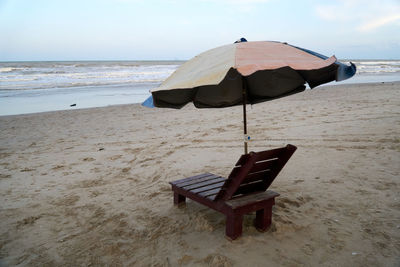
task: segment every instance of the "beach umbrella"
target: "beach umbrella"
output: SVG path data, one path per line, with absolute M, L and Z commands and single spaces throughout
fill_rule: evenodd
M 179 109 L 191 101 L 198 108 L 219 108 L 237 105 L 243 105 L 244 142 L 244 150 L 247 155 L 247 133 L 246 104 L 253 104 L 282 97 L 303 91 L 308 83 L 310 88 L 333 81 L 341 81 L 352 77 L 357 70 L 353 62 L 348 65 L 338 62 L 335 56 L 328 57 L 312 51 L 285 43 L 272 41 L 264 41 L 248 42 L 244 38 L 232 44 L 222 46 L 209 50 L 198 55 L 183 64 L 157 88 L 150 90 L 151 95 L 142 105 L 149 107 L 172 108 Z

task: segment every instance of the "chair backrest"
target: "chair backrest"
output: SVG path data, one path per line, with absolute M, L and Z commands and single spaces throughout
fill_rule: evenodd
M 236 164 L 228 178 L 215 198 L 214 201 L 223 200 L 228 200 L 234 197 L 252 193 L 265 191 L 271 184 L 276 177 L 293 154 L 298 147 L 289 144 L 285 147 L 276 149 L 258 152 L 251 152 L 245 155 L 242 155 Z

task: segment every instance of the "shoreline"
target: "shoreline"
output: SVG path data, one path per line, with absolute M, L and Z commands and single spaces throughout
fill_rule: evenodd
M 271 229 L 261 234 L 252 225 L 254 214 L 244 217 L 243 236 L 232 243 L 225 238 L 225 218 L 221 214 L 189 200 L 184 208 L 173 207 L 173 196 L 168 182 L 201 173 L 210 172 L 226 177 L 243 151 L 242 106 L 219 109 L 196 109 L 191 103 L 180 110 L 149 108 L 134 104 L 18 115 L 0 116 L 0 265 L 20 265 L 27 266 L 59 265 L 214 266 L 298 266 L 398 266 L 400 262 L 400 180 L 400 82 L 367 84 L 337 84 L 332 88 L 320 87 L 283 98 L 257 104 L 247 110 L 248 130 L 252 138 L 248 150 L 259 151 L 282 146 L 290 143 L 299 148 L 269 188 L 280 194 L 273 209 Z
M 143 101 L 135 103 L 123 103 L 111 104 L 109 105 L 105 104 L 100 106 L 96 106 L 84 107 L 80 108 L 79 106 L 62 109 L 33 112 L 32 112 L 13 114 L 0 115 L 0 117 L 13 116 L 27 115 L 32 114 L 38 114 L 52 112 L 59 112 L 75 110 L 81 110 L 97 108 L 102 108 L 118 106 L 131 105 L 141 105 L 141 104 L 149 95 L 147 97 L 143 97 Z M 381 82 L 370 82 L 360 83 L 354 82 L 342 83 L 344 82 L 336 83 L 338 82 L 333 82 L 319 86 L 315 88 L 311 90 L 325 89 L 329 89 L 329 87 L 344 86 L 349 86 L 370 85 L 374 86 L 376 85 L 393 83 L 394 84 L 400 84 L 400 81 L 383 81 Z M 74 101 L 71 102 L 71 104 L 75 104 Z M 308 87 L 306 90 L 310 90 Z M 126 98 L 124 96 L 125 100 L 126 102 Z M 121 86 L 124 87 L 126 86 Z

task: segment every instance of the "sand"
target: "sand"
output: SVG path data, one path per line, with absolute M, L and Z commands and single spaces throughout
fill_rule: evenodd
M 273 211 L 273 224 L 267 232 L 261 234 L 252 225 L 255 214 L 245 216 L 242 237 L 232 242 L 224 238 L 225 220 L 223 215 L 189 200 L 183 208 L 173 207 L 172 193 L 167 182 L 208 171 L 226 177 L 242 152 L 242 110 L 240 106 L 231 108 L 199 110 L 190 105 L 181 110 L 144 108 L 139 105 L 126 105 L 97 108 L 0 117 L 0 265 L 45 266 L 63 265 L 76 266 L 94 265 L 131 266 L 400 266 L 400 82 L 362 85 L 342 85 L 321 87 L 288 97 L 248 107 L 248 128 L 253 140 L 250 144 L 250 150 L 258 151 L 282 146 L 288 143 L 296 145 L 298 149 L 270 188 L 280 193 Z

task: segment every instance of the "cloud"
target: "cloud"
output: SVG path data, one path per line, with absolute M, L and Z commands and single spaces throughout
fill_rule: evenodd
M 373 19 L 372 21 L 361 24 L 358 28 L 359 31 L 366 32 L 371 31 L 383 26 L 394 23 L 395 22 L 400 21 L 400 13 L 398 14 L 397 14 L 381 17 Z
M 324 20 L 340 23 L 346 23 L 355 25 L 355 30 L 362 32 L 368 32 L 376 30 L 384 26 L 392 25 L 400 21 L 400 2 L 397 0 L 394 1 L 390 0 L 371 0 L 367 3 L 363 0 L 337 0 L 329 4 L 321 5 L 316 5 L 315 10 L 317 16 Z
M 205 0 L 203 1 L 219 3 L 222 2 L 227 4 L 242 5 L 254 4 L 261 3 L 265 3 L 271 1 L 269 0 Z

